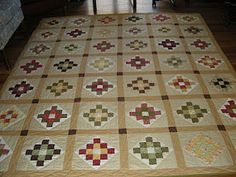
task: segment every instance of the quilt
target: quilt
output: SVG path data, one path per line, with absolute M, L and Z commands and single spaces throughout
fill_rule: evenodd
M 0 175 L 4 177 L 85 176 L 173 176 L 220 174 L 236 174 L 236 79 L 234 70 L 217 43 L 200 14 L 180 13 L 156 13 L 154 14 L 132 14 L 58 17 L 46 18 L 42 20 L 25 47 L 9 77 L 1 90 L 0 97 Z

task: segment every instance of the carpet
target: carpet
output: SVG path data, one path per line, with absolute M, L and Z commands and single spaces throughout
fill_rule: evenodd
M 134 176 L 177 176 L 207 174 L 227 174 L 236 172 L 236 96 L 235 75 L 234 70 L 218 45 L 203 19 L 199 14 L 156 13 L 158 14 L 131 14 L 115 15 L 75 16 L 43 19 L 40 23 L 22 52 L 14 68 L 1 91 L 0 104 L 0 170 L 2 176 L 17 176 L 21 177 L 34 176 Z

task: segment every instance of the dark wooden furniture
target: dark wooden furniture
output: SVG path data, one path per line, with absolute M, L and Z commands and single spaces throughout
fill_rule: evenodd
M 65 10 L 66 4 L 66 0 L 21 0 L 22 5 L 22 9 L 25 16 L 38 15 L 49 12 L 52 10 L 62 8 Z
M 230 25 L 231 23 L 235 23 L 236 21 L 236 1 L 234 0 L 226 0 L 224 1 L 225 5 L 225 17 L 226 25 Z
M 133 12 L 136 12 L 137 6 L 137 0 L 130 0 L 131 3 L 133 8 Z M 96 0 L 93 0 L 93 9 L 95 15 L 97 12 L 97 5 Z M 176 7 L 176 5 L 175 0 L 170 0 L 170 2 L 172 6 L 172 7 Z M 152 6 L 155 7 L 156 7 L 156 2 L 160 0 L 152 0 Z
M 0 57 L 3 61 L 6 67 L 6 69 L 10 70 L 11 68 L 11 66 L 6 56 L 5 51 L 6 50 L 0 50 Z
M 131 5 L 132 3 L 133 11 L 136 12 L 137 2 L 136 0 L 130 0 Z M 93 10 L 94 14 L 97 14 L 97 5 L 96 0 L 93 0 Z
M 9 68 L 11 67 L 5 54 L 5 48 L 8 43 L 10 39 L 13 35 L 22 22 L 24 18 L 22 11 L 21 6 L 20 0 L 0 0 L 0 55 L 1 61 L 3 57 L 3 60 L 7 69 L 11 69 Z
M 170 2 L 172 6 L 172 7 L 176 7 L 176 4 L 175 0 L 170 0 Z M 156 2 L 160 0 L 153 0 L 152 2 L 152 6 L 155 7 L 156 7 Z

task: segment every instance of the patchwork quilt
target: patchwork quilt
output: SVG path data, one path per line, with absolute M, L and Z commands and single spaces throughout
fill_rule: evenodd
M 3 87 L 0 94 L 0 175 L 4 177 L 53 176 L 147 176 L 182 176 L 191 174 L 236 174 L 236 75 L 231 65 L 219 47 L 201 16 L 197 14 L 155 13 L 157 14 L 131 14 L 115 15 L 75 16 L 43 19 L 35 30 Z

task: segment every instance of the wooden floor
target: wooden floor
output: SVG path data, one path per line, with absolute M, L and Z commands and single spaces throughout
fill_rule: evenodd
M 202 0 L 190 0 L 190 6 L 186 6 L 184 0 L 176 0 L 177 8 L 173 10 L 170 5 L 168 0 L 162 0 L 157 3 L 157 8 L 153 8 L 151 5 L 153 0 L 137 0 L 137 13 L 148 13 L 152 12 L 156 13 L 161 12 L 196 12 L 201 13 L 214 35 L 223 50 L 236 70 L 236 24 L 228 26 L 230 27 L 225 27 L 223 13 L 224 15 L 224 9 L 220 0 L 218 1 L 214 0 L 214 1 L 207 0 L 207 3 Z M 13 66 L 23 48 L 30 36 L 32 32 L 36 27 L 39 21 L 42 17 L 53 16 L 60 16 L 64 15 L 63 11 L 64 10 L 60 9 L 45 15 L 41 17 L 26 18 L 20 27 L 13 36 L 6 47 L 6 54 L 12 66 Z M 133 13 L 133 10 L 129 0 L 97 0 L 97 14 L 102 14 Z M 93 7 L 92 0 L 86 0 L 82 2 L 69 2 L 67 5 L 67 15 L 93 15 Z M 0 65 L 0 89 L 10 72 L 5 67 L 1 58 Z

